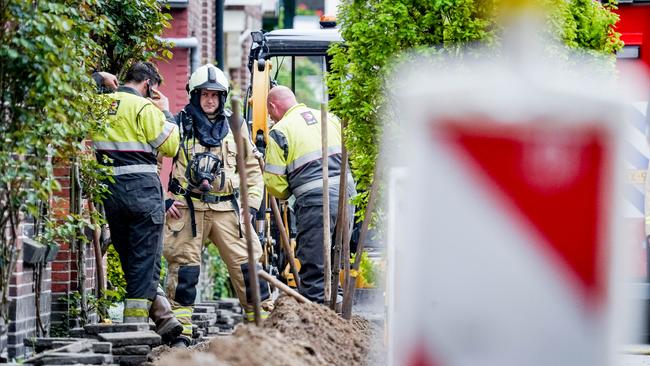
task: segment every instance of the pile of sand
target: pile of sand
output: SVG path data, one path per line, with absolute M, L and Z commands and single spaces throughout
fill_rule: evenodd
M 275 309 L 261 327 L 250 325 L 239 326 L 232 336 L 220 337 L 191 349 L 184 350 L 156 349 L 149 355 L 156 366 L 194 365 L 199 366 L 259 366 L 340 365 L 358 366 L 370 364 L 369 357 L 375 358 L 372 348 L 379 336 L 378 328 L 363 318 L 355 317 L 349 321 L 342 318 L 331 310 L 321 305 L 313 304 L 300 304 L 291 297 L 283 296 L 276 301 Z
M 284 337 L 294 342 L 299 341 L 307 342 L 316 354 L 320 356 L 330 365 L 366 365 L 366 358 L 369 353 L 374 329 L 369 322 L 357 317 L 349 321 L 342 318 L 333 311 L 323 306 L 315 304 L 300 304 L 291 297 L 285 296 L 278 299 L 275 310 L 264 323 L 262 327 L 280 330 Z

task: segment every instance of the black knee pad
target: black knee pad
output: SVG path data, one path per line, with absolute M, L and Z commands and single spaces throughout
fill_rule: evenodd
M 178 272 L 178 283 L 176 288 L 174 300 L 183 306 L 189 306 L 194 304 L 196 296 L 196 286 L 199 280 L 200 268 L 200 264 L 195 266 L 180 266 Z
M 252 292 L 249 281 L 249 271 L 248 262 L 240 265 L 245 283 L 246 293 L 246 298 L 248 303 L 251 304 L 252 302 Z M 258 277 L 259 284 L 260 288 L 260 300 L 262 301 L 270 298 L 270 289 L 269 285 L 267 281 L 263 279 Z M 262 269 L 261 265 L 257 264 L 256 266 L 258 270 Z

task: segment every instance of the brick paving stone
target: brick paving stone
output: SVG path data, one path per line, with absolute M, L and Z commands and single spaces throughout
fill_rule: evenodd
M 66 349 L 56 351 L 62 353 L 80 353 L 91 349 L 93 341 L 88 339 L 60 338 L 36 338 L 33 342 L 37 345 L 34 348 L 35 353 L 41 353 L 47 351 L 54 350 L 58 348 L 66 347 Z
M 77 338 L 55 337 L 44 337 L 40 338 L 30 338 L 24 339 L 24 345 L 28 347 L 35 348 L 49 349 L 53 348 L 53 343 L 58 342 L 58 343 L 62 342 L 71 343 L 77 342 L 83 340 L 83 338 Z
M 86 333 L 90 335 L 96 335 L 102 333 L 132 332 L 146 331 L 150 330 L 150 325 L 147 323 L 116 323 L 112 324 L 91 324 L 84 327 Z
M 42 357 L 39 361 L 40 364 L 45 365 L 68 365 L 81 364 L 94 365 L 114 362 L 111 355 L 91 353 L 52 353 Z
M 195 304 L 195 305 L 200 306 L 215 306 L 218 304 L 218 300 L 204 300 L 200 302 Z
M 83 328 L 73 328 L 69 330 L 68 333 L 70 337 L 78 338 L 82 338 L 85 336 L 85 332 Z
M 208 326 L 208 322 L 207 321 L 197 320 L 199 321 L 193 320 L 193 324 L 200 328 L 204 328 Z
M 194 308 L 193 313 L 215 313 L 216 311 L 216 306 L 212 305 L 208 306 L 202 306 L 196 305 Z
M 217 307 L 220 309 L 232 309 L 234 308 L 236 303 L 234 301 L 222 300 L 218 300 L 217 303 Z
M 231 317 L 234 313 L 232 311 L 223 309 L 218 309 L 217 312 L 218 319 Z
M 117 355 L 112 358 L 114 358 L 114 362 L 117 363 L 122 366 L 135 366 L 140 365 L 148 361 L 147 355 Z
M 152 348 L 146 345 L 137 345 L 135 346 L 127 346 L 115 348 L 114 347 L 112 351 L 113 355 L 147 355 L 150 351 L 151 349 Z
M 109 342 L 96 342 L 92 343 L 92 349 L 94 353 L 110 354 L 112 351 L 112 344 Z
M 141 331 L 137 332 L 127 332 L 105 333 L 101 333 L 98 335 L 101 340 L 111 342 L 114 348 L 123 346 L 142 345 L 156 346 L 161 344 L 161 337 L 153 331 Z
M 206 320 L 216 316 L 214 314 L 202 313 L 194 313 L 192 316 L 192 320 Z
M 86 341 L 90 341 L 79 346 L 71 347 L 68 349 L 63 350 L 60 352 L 75 353 L 79 353 L 88 350 L 92 349 L 92 345 L 91 340 L 86 339 Z M 52 345 L 50 349 L 54 349 L 59 348 L 70 345 L 73 343 L 77 343 L 74 341 L 54 341 L 56 342 L 52 342 Z

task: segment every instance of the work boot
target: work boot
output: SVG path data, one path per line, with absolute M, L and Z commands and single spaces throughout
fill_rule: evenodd
M 171 343 L 170 347 L 173 348 L 188 348 L 191 342 L 190 338 L 181 335 L 181 336 L 176 337 Z
M 260 305 L 260 316 L 262 321 L 267 319 L 274 308 L 274 302 L 269 299 L 263 301 Z M 254 316 L 254 312 L 251 308 L 250 311 L 245 311 L 244 321 L 248 323 L 252 323 L 255 321 Z
M 150 304 L 152 303 L 146 299 L 126 298 L 123 313 L 123 323 L 148 323 Z
M 156 326 L 156 332 L 161 336 L 163 343 L 168 343 L 176 339 L 181 334 L 183 327 L 181 323 L 175 317 L 170 304 L 166 297 L 159 294 L 157 294 L 152 304 L 149 312 L 149 316 L 154 322 Z

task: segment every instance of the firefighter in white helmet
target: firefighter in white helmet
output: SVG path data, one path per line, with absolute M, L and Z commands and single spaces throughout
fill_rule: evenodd
M 236 168 L 237 149 L 232 129 L 239 129 L 246 140 L 250 141 L 249 132 L 243 120 L 235 126 L 229 124 L 230 111 L 224 108 L 229 89 L 228 79 L 221 70 L 210 64 L 199 67 L 191 76 L 187 88 L 191 102 L 176 116 L 181 132 L 181 146 L 173 164 L 169 187 L 170 199 L 166 200 L 167 218 L 163 253 L 168 263 L 168 275 L 166 292 L 172 303 L 176 316 L 185 327 L 176 345 L 188 344 L 192 333 L 191 317 L 199 274 L 203 244 L 208 240 L 216 245 L 228 269 L 232 284 L 245 311 L 247 320 L 252 320 L 253 312 L 248 276 L 249 271 L 247 249 L 243 225 L 252 225 L 251 222 L 243 222 L 239 194 L 239 178 Z M 263 191 L 262 173 L 255 157 L 253 143 L 246 143 L 244 161 L 246 166 L 248 187 L 248 202 L 253 218 L 261 204 Z M 263 315 L 267 315 L 272 308 L 268 283 L 260 279 L 260 287 Z M 262 253 L 258 238 L 253 236 L 255 261 L 261 257 Z

